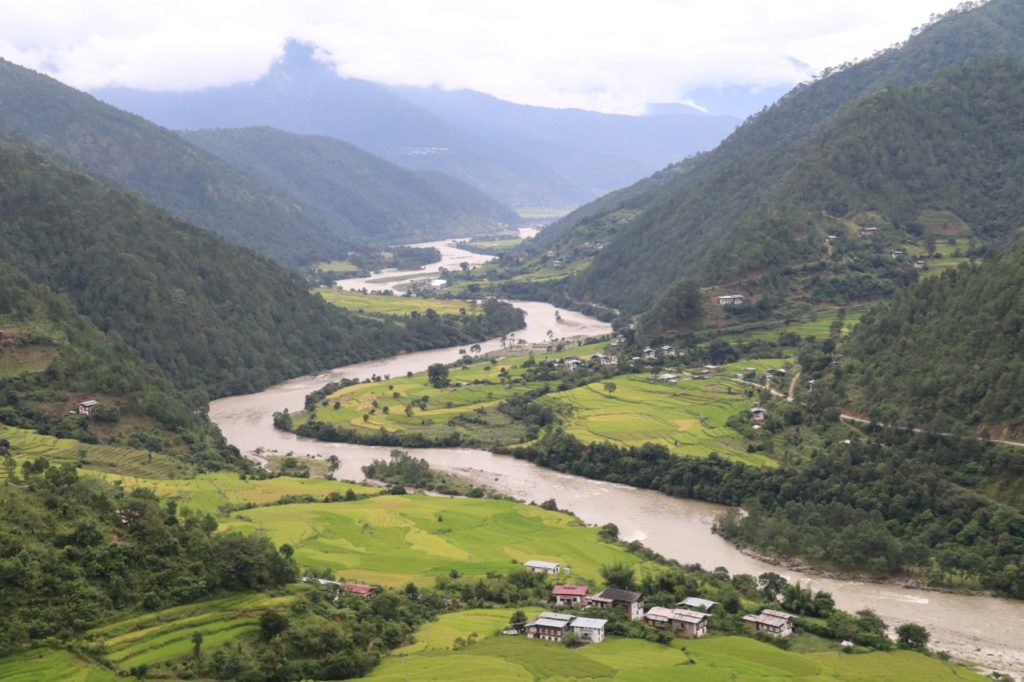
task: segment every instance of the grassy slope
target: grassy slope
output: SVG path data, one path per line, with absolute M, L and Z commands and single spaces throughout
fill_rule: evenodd
M 413 311 L 424 313 L 431 308 L 439 314 L 458 315 L 464 310 L 469 313 L 479 313 L 481 309 L 473 302 L 389 295 L 364 294 L 359 292 L 317 288 L 313 291 L 333 305 L 354 311 L 375 314 L 406 315 Z
M 0 680 L 7 682 L 39 682 L 43 680 L 47 682 L 114 682 L 125 679 L 120 677 L 115 673 L 92 662 L 66 651 L 40 648 L 0 659 Z
M 375 680 L 521 680 L 612 679 L 624 681 L 695 680 L 718 682 L 856 679 L 900 682 L 986 679 L 972 671 L 918 654 L 903 652 L 850 655 L 834 652 L 803 654 L 782 651 L 768 644 L 737 637 L 717 637 L 700 640 L 675 641 L 670 647 L 636 639 L 609 638 L 600 644 L 569 650 L 555 644 L 522 638 L 504 638 L 496 634 L 510 617 L 511 610 L 475 610 L 444 616 L 420 630 L 418 643 L 398 650 L 368 677 Z M 455 637 L 467 637 L 472 632 L 479 634 L 479 643 L 458 651 L 450 650 Z
M 382 496 L 361 501 L 330 504 L 305 504 L 247 510 L 236 515 L 224 526 L 245 532 L 265 532 L 277 543 L 288 542 L 296 548 L 296 559 L 300 565 L 329 569 L 346 578 L 400 588 L 410 581 L 430 585 L 436 576 L 447 575 L 453 568 L 465 575 L 484 575 L 489 571 L 506 572 L 531 559 L 557 561 L 572 568 L 574 576 L 587 580 L 597 580 L 599 566 L 615 562 L 636 564 L 638 559 L 619 548 L 597 541 L 597 529 L 582 527 L 569 516 L 507 501 L 460 499 L 412 495 L 404 496 Z

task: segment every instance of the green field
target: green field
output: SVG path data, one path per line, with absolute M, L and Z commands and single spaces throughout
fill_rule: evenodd
M 92 445 L 69 439 L 60 439 L 33 431 L 0 425 L 0 438 L 9 440 L 11 452 L 19 463 L 26 460 L 44 457 L 54 464 L 69 462 L 82 463 L 85 468 L 101 472 L 116 472 L 120 474 L 134 476 L 148 476 L 156 478 L 172 478 L 190 475 L 191 471 L 182 461 L 166 454 L 149 452 L 115 445 Z M 6 477 L 5 471 L 0 470 L 0 478 Z
M 809 318 L 788 324 L 781 325 L 768 329 L 754 330 L 741 333 L 724 335 L 723 339 L 731 342 L 744 341 L 765 341 L 776 342 L 780 333 L 794 333 L 802 337 L 813 336 L 820 339 L 829 337 L 831 324 L 838 319 L 838 308 L 824 308 L 815 311 Z M 846 309 L 842 334 L 849 334 L 867 309 L 866 307 Z
M 39 648 L 0 659 L 0 680 L 7 682 L 112 682 L 125 679 L 114 672 L 86 659 L 78 657 L 68 651 Z
M 88 632 L 86 638 L 104 646 L 106 660 L 123 670 L 142 665 L 152 665 L 172 661 L 190 653 L 193 646 L 191 639 L 193 633 L 198 631 L 204 634 L 203 649 L 207 653 L 242 636 L 258 631 L 258 620 L 263 611 L 270 608 L 286 609 L 296 598 L 296 594 L 309 588 L 295 585 L 292 594 L 273 597 L 261 594 L 242 594 L 175 607 L 116 622 Z
M 625 682 L 694 680 L 714 682 L 770 682 L 780 680 L 870 680 L 882 682 L 938 682 L 988 679 L 961 667 L 950 665 L 936 659 L 909 652 L 846 654 L 835 652 L 800 654 L 783 651 L 769 644 L 738 637 L 715 637 L 699 640 L 678 640 L 668 647 L 643 640 L 608 637 L 604 642 L 571 650 L 556 644 L 518 637 L 506 638 L 496 633 L 508 619 L 509 610 L 475 611 L 446 615 L 421 629 L 422 642 L 397 650 L 367 677 L 374 680 L 391 681 L 449 680 L 453 682 L 559 680 L 616 680 Z M 456 651 L 450 649 L 455 637 L 467 637 L 472 631 L 478 634 L 478 643 Z
M 359 271 L 359 267 L 347 260 L 333 260 L 335 261 L 321 262 L 316 264 L 315 267 L 318 271 L 324 272 L 347 273 Z
M 531 559 L 557 561 L 571 568 L 574 577 L 596 581 L 600 566 L 616 562 L 636 564 L 639 560 L 619 547 L 597 541 L 597 529 L 584 527 L 567 515 L 507 501 L 432 497 L 423 495 L 381 496 L 365 500 L 330 504 L 302 504 L 259 508 L 236 513 L 225 527 L 246 532 L 264 532 L 277 544 L 287 542 L 295 547 L 299 565 L 331 570 L 336 576 L 399 588 L 411 581 L 426 585 L 455 569 L 465 575 L 483 575 L 492 570 L 503 574 Z
M 518 215 L 525 220 L 554 219 L 562 217 L 569 213 L 571 209 L 537 207 L 528 207 L 524 208 L 519 208 L 515 209 Z
M 234 472 L 218 472 L 199 475 L 191 479 L 156 479 L 107 474 L 107 480 L 122 480 L 127 488 L 152 488 L 159 497 L 177 500 L 179 504 L 216 515 L 221 505 L 251 503 L 257 505 L 270 504 L 288 495 L 311 495 L 322 498 L 334 491 L 343 495 L 350 489 L 358 495 L 375 495 L 383 492 L 380 488 L 326 479 L 313 479 L 284 477 L 262 480 L 251 479 L 243 480 Z
M 331 304 L 358 312 L 363 312 L 371 314 L 406 315 L 414 311 L 423 314 L 430 308 L 439 314 L 458 315 L 464 311 L 470 314 L 478 314 L 480 309 L 475 302 L 455 300 L 434 299 L 406 296 L 367 294 L 359 292 L 318 288 L 313 290 Z

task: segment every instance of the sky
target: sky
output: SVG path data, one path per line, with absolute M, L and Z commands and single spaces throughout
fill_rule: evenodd
M 865 57 L 905 38 L 933 14 L 950 10 L 958 0 L 560 0 L 0 0 L 0 57 L 46 73 L 82 90 L 117 85 L 148 90 L 193 90 L 255 80 L 265 73 L 291 37 L 316 44 L 341 75 L 392 84 L 474 89 L 517 103 L 631 114 L 641 114 L 649 102 L 692 102 L 692 93 L 707 88 L 737 88 L 752 91 L 796 84 L 830 66 Z

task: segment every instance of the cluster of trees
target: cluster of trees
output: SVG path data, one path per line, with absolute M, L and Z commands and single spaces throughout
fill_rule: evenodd
M 284 544 L 279 550 L 265 537 L 217 531 L 217 522 L 211 515 L 178 510 L 174 501 L 163 503 L 150 490 L 140 489 L 129 492 L 95 477 L 79 477 L 72 464 L 51 467 L 45 457 L 27 464 L 0 489 L 0 610 L 5 614 L 0 625 L 0 654 L 9 653 L 22 645 L 51 637 L 67 641 L 121 611 L 149 610 L 196 601 L 221 591 L 267 590 L 293 582 L 298 574 L 291 548 Z
M 909 424 L 939 432 L 974 432 L 995 428 L 1012 436 L 1024 433 L 1024 398 L 1019 387 L 1024 384 L 1024 346 L 1020 332 L 1024 323 L 1024 299 L 1019 294 L 1024 277 L 1024 247 L 1017 246 L 999 257 L 976 266 L 965 266 L 925 281 L 865 316 L 845 346 L 844 362 L 837 372 L 838 390 L 853 398 L 855 406 L 882 423 Z
M 475 498 L 482 498 L 488 493 L 485 489 L 451 475 L 433 470 L 425 459 L 414 457 L 403 451 L 393 449 L 388 460 L 375 459 L 368 465 L 362 467 L 362 471 L 368 479 L 381 481 L 390 484 L 393 492 L 404 491 L 405 486 L 425 490 L 429 490 L 449 495 L 464 495 Z

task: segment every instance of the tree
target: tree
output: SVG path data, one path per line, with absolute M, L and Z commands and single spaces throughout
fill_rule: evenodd
M 446 387 L 450 384 L 449 374 L 449 370 L 447 366 L 441 363 L 436 363 L 428 366 L 428 378 L 430 383 L 433 387 L 438 389 Z
M 555 499 L 551 498 L 541 503 L 540 506 L 543 509 L 550 511 L 558 511 L 557 503 Z
M 340 459 L 335 455 L 330 455 L 327 460 L 329 465 L 329 473 L 333 475 L 340 467 Z M 334 404 L 337 406 L 337 403 Z
M 619 535 L 619 529 L 615 523 L 607 523 L 599 529 L 598 534 L 599 539 L 608 542 L 613 542 L 617 540 Z
M 617 388 L 617 385 L 613 382 L 608 381 L 604 383 L 603 387 L 606 392 L 610 394 L 614 392 Z
M 197 670 L 199 669 L 201 658 L 201 649 L 204 637 L 201 631 L 196 631 L 191 635 L 191 640 L 193 644 L 193 652 L 196 663 Z
M 898 644 L 901 648 L 919 650 L 924 650 L 930 638 L 930 634 L 926 628 L 916 623 L 906 623 L 897 627 L 896 631 Z
M 273 609 L 268 609 L 262 613 L 259 621 L 260 631 L 260 639 L 264 641 L 269 641 L 279 634 L 285 631 L 289 625 L 289 621 L 286 616 Z
M 582 642 L 575 632 L 570 631 L 564 635 L 561 641 L 562 645 L 568 648 L 576 648 L 582 645 Z
M 481 351 L 481 346 L 479 343 L 475 343 L 470 346 L 470 352 L 474 354 L 479 354 Z
M 778 574 L 773 572 L 765 572 L 758 577 L 758 582 L 765 598 L 771 601 L 776 601 L 779 595 L 789 582 L 786 579 Z
M 599 571 L 608 586 L 617 588 L 630 590 L 634 588 L 635 584 L 634 575 L 634 568 L 618 562 L 613 564 L 602 565 Z
M 524 632 L 527 621 L 527 617 L 524 611 L 520 609 L 517 609 L 510 618 L 509 624 L 510 628 L 514 629 L 520 632 Z

